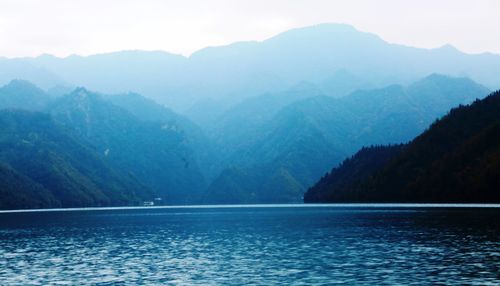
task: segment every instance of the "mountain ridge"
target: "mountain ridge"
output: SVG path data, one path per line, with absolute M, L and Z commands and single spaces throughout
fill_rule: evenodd
M 241 188 L 246 185 L 255 186 L 255 196 L 246 198 L 255 199 L 266 197 L 265 193 L 275 193 L 271 177 L 275 176 L 292 183 L 288 188 L 282 185 L 281 190 L 289 195 L 281 194 L 277 197 L 286 198 L 290 202 L 300 201 L 303 192 L 333 166 L 363 146 L 372 145 L 404 143 L 412 139 L 427 128 L 434 120 L 446 114 L 450 108 L 460 104 L 467 104 L 478 98 L 484 98 L 490 91 L 482 86 L 466 79 L 435 75 L 430 75 L 407 87 L 395 85 L 379 89 L 357 91 L 346 97 L 336 98 L 320 95 L 298 100 L 279 109 L 276 114 L 263 123 L 252 128 L 253 132 L 243 129 L 244 124 L 234 123 L 236 129 L 222 130 L 212 133 L 229 139 L 224 134 L 241 133 L 231 145 L 224 144 L 225 150 L 231 152 L 223 158 L 222 164 L 228 167 L 228 172 L 223 171 L 209 188 L 207 193 L 223 194 L 225 189 L 231 195 L 235 180 Z M 255 203 L 260 201 L 244 201 L 237 200 L 232 203 Z M 252 117 L 260 117 L 250 107 Z M 217 203 L 216 198 L 211 198 L 210 203 Z M 235 174 L 235 178 L 229 178 L 230 174 Z M 236 121 L 229 118 L 229 122 Z M 245 113 L 240 111 L 237 115 Z M 225 188 L 224 181 L 228 184 Z
M 432 49 L 413 48 L 386 42 L 376 35 L 360 31 L 352 27 L 336 24 L 324 24 L 288 30 L 260 42 L 246 42 L 202 49 L 187 57 L 160 51 L 128 51 L 79 57 L 56 58 L 47 56 L 43 57 L 1 60 L 5 66 L 0 72 L 0 84 L 19 76 L 19 71 L 26 70 L 25 78 L 46 89 L 56 85 L 82 86 L 108 94 L 136 92 L 172 108 L 178 112 L 183 112 L 207 99 L 220 100 L 224 104 L 240 102 L 244 99 L 268 92 L 274 93 L 286 90 L 301 81 L 309 81 L 320 85 L 327 94 L 327 88 L 322 83 L 338 71 L 344 70 L 353 75 L 350 83 L 340 90 L 339 96 L 368 85 L 374 88 L 396 83 L 405 85 L 433 72 L 455 76 L 467 76 L 491 89 L 500 88 L 500 81 L 493 74 L 500 73 L 500 54 L 467 54 L 445 46 Z M 123 70 L 118 67 L 129 67 Z
M 0 115 L 1 128 L 0 145 L 0 165 L 6 166 L 7 170 L 6 174 L 15 179 L 21 187 L 14 192 L 6 192 L 0 199 L 0 206 L 13 206 L 21 208 L 34 207 L 70 207 L 138 204 L 147 199 L 151 199 L 153 195 L 148 188 L 141 184 L 133 177 L 113 170 L 105 159 L 89 144 L 62 126 L 58 125 L 49 115 L 45 113 L 20 110 L 1 110 Z M 1 181 L 3 185 L 11 186 L 9 182 Z
M 365 148 L 334 169 L 307 191 L 304 202 L 385 202 L 440 203 L 500 203 L 500 121 L 500 91 L 495 91 L 484 99 L 475 101 L 469 105 L 461 105 L 451 110 L 447 115 L 433 123 L 426 131 L 404 146 Z M 389 153 L 384 160 L 379 160 L 382 149 Z

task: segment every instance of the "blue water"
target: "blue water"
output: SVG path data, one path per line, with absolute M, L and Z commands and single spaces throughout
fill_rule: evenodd
M 0 285 L 281 285 L 322 285 L 343 284 L 370 285 L 403 284 L 427 285 L 437 283 L 454 284 L 500 285 L 500 207 L 466 208 L 462 207 L 412 206 L 303 206 L 153 208 L 0 213 Z

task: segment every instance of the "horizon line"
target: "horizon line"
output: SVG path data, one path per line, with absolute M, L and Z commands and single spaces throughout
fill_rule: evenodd
M 85 54 L 72 53 L 64 56 L 43 52 L 37 55 L 29 56 L 12 56 L 14 57 L 0 55 L 0 60 L 11 60 L 34 59 L 49 57 L 64 60 L 62 59 L 76 58 L 86 58 L 96 56 L 100 56 L 123 53 L 141 52 L 148 53 L 161 53 L 184 58 L 185 59 L 190 59 L 193 55 L 206 49 L 226 47 L 243 43 L 262 43 L 284 34 L 292 31 L 330 25 L 331 26 L 343 26 L 353 28 L 357 33 L 373 35 L 389 45 L 396 45 L 402 47 L 419 49 L 431 51 L 432 50 L 445 49 L 453 49 L 465 55 L 496 55 L 500 56 L 500 53 L 490 51 L 476 52 L 466 52 L 453 45 L 448 43 L 435 47 L 420 47 L 399 43 L 391 42 L 374 33 L 363 31 L 351 24 L 336 22 L 326 22 L 312 25 L 302 26 L 290 28 L 282 31 L 262 40 L 245 40 L 230 42 L 226 44 L 214 45 L 209 45 L 198 49 L 188 54 L 177 53 L 163 49 L 146 49 L 126 48 L 119 50 L 107 51 Z

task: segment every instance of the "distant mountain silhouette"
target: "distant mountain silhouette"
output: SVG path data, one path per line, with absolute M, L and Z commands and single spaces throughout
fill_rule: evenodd
M 496 92 L 482 100 L 478 100 L 469 106 L 461 106 L 450 111 L 448 115 L 433 124 L 429 129 L 405 146 L 379 147 L 365 148 L 333 170 L 306 192 L 304 202 L 397 202 L 442 203 L 500 203 L 500 92 Z
M 288 31 L 261 42 L 240 42 L 225 46 L 206 48 L 192 54 L 189 58 L 158 51 L 128 51 L 88 56 L 74 56 L 59 58 L 47 55 L 34 58 L 0 59 L 0 83 L 4 84 L 12 79 L 19 78 L 31 81 L 45 89 L 58 85 L 82 86 L 105 93 L 123 93 L 134 91 L 167 105 L 177 111 L 184 111 L 196 104 L 208 103 L 207 99 L 217 100 L 223 104 L 235 104 L 246 98 L 269 92 L 273 93 L 286 90 L 300 82 L 307 81 L 318 85 L 325 95 L 342 96 L 360 88 L 375 88 L 395 84 L 407 84 L 434 72 L 454 76 L 466 76 L 490 88 L 500 88 L 500 81 L 496 75 L 500 73 L 500 55 L 488 54 L 469 55 L 461 52 L 450 46 L 433 49 L 422 49 L 387 43 L 375 35 L 359 31 L 349 25 L 337 24 L 323 24 Z

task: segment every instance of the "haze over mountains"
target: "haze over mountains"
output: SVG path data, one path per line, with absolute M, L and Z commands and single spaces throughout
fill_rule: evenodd
M 286 32 L 263 42 L 247 42 L 204 49 L 187 58 L 162 52 L 129 51 L 85 57 L 73 56 L 61 59 L 46 55 L 35 58 L 0 59 L 0 83 L 7 84 L 0 88 L 0 142 L 3 146 L 0 156 L 1 208 L 136 205 L 159 197 L 166 204 L 221 203 L 279 203 L 302 202 L 304 193 L 332 168 L 365 146 L 407 143 L 452 108 L 486 97 L 492 89 L 500 87 L 500 56 L 491 54 L 467 55 L 450 47 L 428 50 L 389 44 L 374 35 L 360 32 L 347 25 L 325 24 Z M 379 155 L 380 162 L 369 166 L 379 166 L 385 157 Z M 19 185 L 23 192 L 15 192 Z
M 358 91 L 340 99 L 324 96 L 316 96 L 296 101 L 280 109 L 268 120 L 247 129 L 243 128 L 256 117 L 262 118 L 257 109 L 250 112 L 239 112 L 238 115 L 251 114 L 246 118 L 235 118 L 228 120 L 235 124 L 214 134 L 220 134 L 218 140 L 228 153 L 228 158 L 224 165 L 230 166 L 211 185 L 208 191 L 218 194 L 209 196 L 213 203 L 226 202 L 225 194 L 232 197 L 232 192 L 248 194 L 255 193 L 255 198 L 234 198 L 233 203 L 300 201 L 306 189 L 320 178 L 326 171 L 363 146 L 407 142 L 423 131 L 434 121 L 445 114 L 453 106 L 470 103 L 477 98 L 482 98 L 488 94 L 488 89 L 465 78 L 451 78 L 439 75 L 432 75 L 406 87 L 395 85 L 381 89 Z M 225 138 L 231 138 L 234 133 L 239 140 L 224 141 Z M 266 97 L 267 107 L 272 106 Z M 262 111 L 269 114 L 269 108 Z M 242 106 L 237 106 L 238 111 Z
M 242 99 L 268 92 L 284 91 L 302 81 L 308 81 L 318 86 L 326 95 L 335 96 L 345 95 L 359 88 L 374 88 L 394 84 L 408 84 L 432 73 L 437 73 L 470 78 L 491 89 L 500 88 L 500 81 L 495 75 L 500 72 L 500 56 L 492 54 L 467 55 L 449 46 L 429 50 L 389 44 L 375 35 L 358 31 L 351 26 L 339 24 L 324 24 L 287 31 L 262 42 L 239 42 L 227 46 L 206 48 L 194 53 L 188 58 L 163 52 L 127 51 L 83 57 L 77 56 L 58 58 L 48 55 L 32 58 L 0 59 L 0 84 L 5 84 L 15 77 L 28 80 L 45 89 L 59 85 L 72 87 L 80 86 L 106 93 L 116 93 L 137 92 L 177 111 L 187 111 L 196 104 L 208 104 L 208 98 L 224 106 L 236 103 Z

